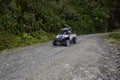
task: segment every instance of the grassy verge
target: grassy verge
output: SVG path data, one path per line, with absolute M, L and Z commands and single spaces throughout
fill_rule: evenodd
M 12 34 L 5 31 L 0 31 L 0 51 L 7 49 L 13 48 L 26 46 L 29 45 L 36 43 L 39 43 L 46 42 L 53 39 L 54 38 L 54 34 L 44 32 L 43 30 L 38 30 L 40 31 L 29 33 L 23 33 L 19 35 Z
M 118 30 L 116 30 L 111 33 L 106 35 L 105 38 L 111 42 L 113 43 L 120 44 L 120 29 Z

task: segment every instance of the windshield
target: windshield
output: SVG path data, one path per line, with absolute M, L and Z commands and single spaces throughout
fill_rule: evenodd
M 66 30 L 62 30 L 61 32 L 60 30 L 60 34 L 70 34 L 70 32 Z

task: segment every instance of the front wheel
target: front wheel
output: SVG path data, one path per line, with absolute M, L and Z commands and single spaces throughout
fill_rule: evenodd
M 53 46 L 57 46 L 56 40 L 53 41 Z
M 70 40 L 66 40 L 65 45 L 68 46 L 70 45 Z

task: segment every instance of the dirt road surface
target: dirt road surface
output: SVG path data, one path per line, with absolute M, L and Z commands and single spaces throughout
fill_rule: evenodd
M 78 37 L 78 39 L 77 44 L 73 44 L 68 47 L 60 46 L 54 46 L 53 47 L 52 42 L 42 43 L 44 44 L 39 44 L 27 47 L 26 47 L 23 49 L 14 50 L 6 52 L 3 51 L 0 55 L 0 80 L 120 80 L 119 76 L 116 76 L 108 77 L 111 76 L 113 72 L 115 72 L 117 64 L 114 63 L 109 57 L 111 52 L 109 47 L 104 43 L 103 36 L 102 34 L 93 34 L 91 35 L 83 35 Z M 108 74 L 109 72 L 109 76 Z

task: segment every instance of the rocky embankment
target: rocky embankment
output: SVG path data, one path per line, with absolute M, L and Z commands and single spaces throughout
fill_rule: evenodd
M 112 41 L 106 40 L 104 41 L 105 45 L 107 45 L 109 49 L 108 49 L 110 53 L 108 54 L 103 55 L 105 56 L 103 60 L 102 61 L 103 64 L 102 65 L 100 68 L 101 68 L 101 72 L 103 73 L 101 76 L 100 80 L 120 80 L 120 44 L 117 44 Z

